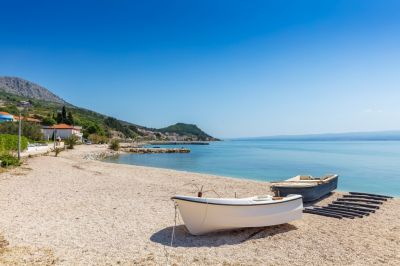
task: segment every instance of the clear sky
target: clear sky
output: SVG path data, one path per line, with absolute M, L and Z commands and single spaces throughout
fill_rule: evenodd
M 0 30 L 0 75 L 18 76 L 43 85 L 71 103 L 135 123 L 156 128 L 179 122 L 194 123 L 216 137 L 245 137 L 281 134 L 296 134 L 400 129 L 400 1 L 375 0 L 311 1 L 189 1 L 121 1 L 102 0 L 92 1 L 1 1 Z

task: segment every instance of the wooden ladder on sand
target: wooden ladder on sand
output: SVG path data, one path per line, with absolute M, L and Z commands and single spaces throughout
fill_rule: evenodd
M 349 194 L 344 195 L 326 206 L 316 206 L 308 207 L 304 208 L 303 213 L 307 213 L 340 219 L 345 218 L 351 219 L 358 218 L 362 218 L 369 215 L 379 209 L 381 205 L 389 199 L 391 199 L 394 197 L 389 196 L 366 193 L 358 192 L 349 192 Z

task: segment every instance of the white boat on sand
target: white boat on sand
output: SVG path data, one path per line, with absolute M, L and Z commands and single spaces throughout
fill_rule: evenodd
M 178 195 L 172 198 L 176 202 L 182 218 L 187 228 L 191 234 L 196 235 L 206 234 L 210 232 L 237 228 L 258 227 L 277 225 L 286 223 L 302 218 L 303 203 L 301 195 L 289 195 L 285 197 L 258 196 L 247 198 L 207 198 Z

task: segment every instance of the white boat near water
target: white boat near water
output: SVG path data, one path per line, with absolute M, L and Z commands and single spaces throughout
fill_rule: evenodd
M 176 202 L 182 218 L 189 232 L 194 235 L 200 235 L 215 231 L 239 228 L 272 226 L 286 223 L 302 218 L 303 203 L 301 195 L 289 195 L 285 197 L 258 196 L 247 198 L 207 198 L 178 195 L 172 198 Z

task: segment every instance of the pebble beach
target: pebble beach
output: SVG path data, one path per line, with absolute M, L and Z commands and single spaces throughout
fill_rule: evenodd
M 58 158 L 51 154 L 27 159 L 21 167 L 5 171 L 0 176 L 0 265 L 286 265 L 400 265 L 400 199 L 396 198 L 388 201 L 375 213 L 361 219 L 337 219 L 309 214 L 304 214 L 301 220 L 273 227 L 243 229 L 198 236 L 188 234 L 179 215 L 175 219 L 174 205 L 170 198 L 176 194 L 196 195 L 196 187 L 204 186 L 205 196 L 216 197 L 215 192 L 222 197 L 243 197 L 271 194 L 268 183 L 156 168 L 108 163 L 96 160 L 96 154 L 103 156 L 107 151 L 105 146 L 81 145 L 75 149 L 61 152 Z M 326 204 L 342 194 L 337 192 L 319 203 Z M 176 221 L 175 238 L 171 247 L 171 233 Z

